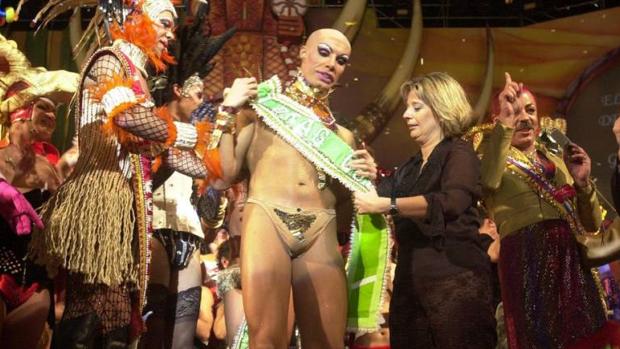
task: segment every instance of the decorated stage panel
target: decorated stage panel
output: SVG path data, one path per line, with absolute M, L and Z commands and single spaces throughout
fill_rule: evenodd
M 607 192 L 614 143 L 610 127 L 620 109 L 620 64 L 615 50 L 620 47 L 620 7 L 518 28 L 492 28 L 494 56 L 492 84 L 495 91 L 503 85 L 503 71 L 509 71 L 515 80 L 524 82 L 539 98 L 539 115 L 564 116 L 568 121 L 568 135 L 589 150 L 593 158 L 593 173 L 602 189 Z M 219 98 L 224 87 L 230 84 L 234 78 L 251 74 L 263 81 L 276 73 L 283 81 L 294 74 L 299 47 L 305 34 L 317 28 L 333 25 L 341 13 L 342 8 L 313 8 L 295 7 L 297 2 L 289 1 L 276 6 L 270 1 L 215 0 L 211 2 L 210 29 L 216 35 L 235 25 L 237 32 L 215 59 L 216 66 L 207 80 L 207 94 L 214 99 Z M 353 40 L 353 53 L 351 63 L 332 99 L 332 106 L 341 122 L 346 122 L 359 115 L 382 90 L 398 66 L 411 33 L 409 28 L 393 29 L 378 28 L 374 10 L 368 9 L 359 21 L 348 23 L 360 29 Z M 421 43 L 413 75 L 442 70 L 452 75 L 463 84 L 473 105 L 478 101 L 487 68 L 487 32 L 485 28 L 428 28 L 422 30 Z M 11 39 L 16 40 L 34 64 L 54 69 L 77 70 L 77 64 L 71 58 L 69 32 L 41 30 L 37 33 L 11 31 L 5 26 L 2 31 Z M 402 106 L 387 116 L 386 121 L 370 143 L 384 167 L 391 167 L 400 163 L 415 152 L 400 117 Z M 60 120 L 54 140 L 63 149 L 69 144 L 73 129 L 71 123 Z

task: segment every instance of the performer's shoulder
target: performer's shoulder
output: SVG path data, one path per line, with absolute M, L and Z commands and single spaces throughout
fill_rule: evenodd
M 122 67 L 122 59 L 119 53 L 114 50 L 110 45 L 106 47 L 100 48 L 92 54 L 90 58 L 84 66 L 85 70 L 91 70 L 95 65 L 99 66 L 103 65 L 106 69 L 117 69 Z
M 484 123 L 470 128 L 461 138 L 464 141 L 471 144 L 475 152 L 482 155 L 485 151 L 486 146 L 488 142 L 489 136 L 496 125 L 493 123 Z

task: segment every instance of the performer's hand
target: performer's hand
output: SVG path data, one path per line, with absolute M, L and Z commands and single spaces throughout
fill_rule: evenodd
M 26 199 L 19 191 L 4 180 L 0 180 L 0 214 L 17 235 L 26 235 L 31 233 L 31 227 L 33 223 L 37 228 L 42 229 L 44 228 L 43 224 L 41 220 L 30 204 Z
M 31 169 L 34 165 L 35 155 L 33 151 L 23 149 L 15 144 L 12 143 L 7 146 L 0 149 L 0 172 L 2 172 L 3 176 L 8 182 L 12 182 L 16 178 L 23 175 L 27 171 Z M 26 147 L 30 147 L 29 143 Z
M 479 234 L 482 234 L 490 236 L 493 240 L 497 240 L 499 239 L 499 235 L 497 229 L 497 227 L 494 221 L 488 218 L 485 218 L 480 226 L 479 230 Z
M 588 181 L 591 171 L 591 160 L 585 150 L 574 143 L 571 143 L 566 146 L 564 153 L 564 160 L 571 175 L 575 181 L 575 185 L 580 188 L 585 188 L 589 185 Z
M 354 192 L 354 207 L 356 212 L 360 214 L 369 213 L 383 213 L 389 211 L 390 203 L 390 199 L 388 198 L 379 197 L 375 189 L 373 188 L 368 192 L 364 193 L 360 192 Z
M 373 181 L 377 178 L 377 165 L 374 159 L 366 149 L 362 149 L 354 151 L 354 158 L 349 162 L 348 166 L 356 171 L 357 175 L 362 177 L 367 178 Z
M 500 113 L 497 117 L 497 120 L 507 127 L 515 128 L 516 124 L 516 121 L 519 110 L 521 107 L 518 98 L 521 94 L 522 84 L 512 81 L 511 77 L 509 73 L 505 73 L 506 82 L 504 88 L 499 96 L 500 108 Z
M 619 158 L 620 156 L 620 116 L 618 116 L 615 121 L 612 129 L 616 139 L 616 141 L 619 147 L 618 150 Z
M 499 239 L 495 239 L 489 246 L 487 250 L 487 255 L 488 255 L 491 262 L 492 263 L 496 263 L 499 261 L 499 257 L 500 253 L 501 243 Z
M 227 89 L 222 105 L 230 107 L 238 108 L 244 105 L 251 99 L 255 97 L 257 93 L 257 88 L 258 84 L 255 78 L 251 77 L 249 78 L 236 78 L 233 84 L 230 89 Z

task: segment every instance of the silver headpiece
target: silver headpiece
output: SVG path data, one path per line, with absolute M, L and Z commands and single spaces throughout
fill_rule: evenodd
M 190 95 L 191 90 L 195 87 L 200 87 L 201 91 L 204 87 L 204 83 L 197 73 L 195 73 L 185 80 L 182 87 L 181 91 L 181 95 L 184 97 L 189 97 Z
M 173 4 L 168 0 L 145 0 L 142 6 L 142 10 L 153 20 L 155 20 L 159 14 L 165 11 L 169 11 L 173 14 L 174 18 L 177 18 L 177 14 Z

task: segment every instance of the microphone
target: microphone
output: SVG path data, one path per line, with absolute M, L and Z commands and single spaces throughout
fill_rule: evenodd
M 569 152 L 571 151 L 570 145 L 574 143 L 561 131 L 558 128 L 552 127 L 548 128 L 544 128 L 540 137 L 541 141 L 546 144 L 547 148 L 555 154 L 559 154 L 564 149 Z

